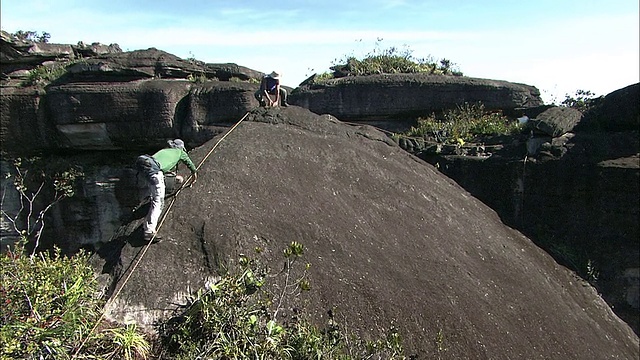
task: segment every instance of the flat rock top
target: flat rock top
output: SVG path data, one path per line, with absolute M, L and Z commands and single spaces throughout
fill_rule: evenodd
M 385 82 L 393 82 L 405 84 L 413 83 L 438 84 L 467 84 L 480 85 L 503 86 L 516 87 L 520 86 L 530 88 L 533 86 L 500 80 L 468 77 L 464 76 L 436 75 L 421 73 L 395 73 L 393 74 L 379 74 L 363 76 L 349 76 L 331 79 L 326 80 L 319 84 L 307 85 L 313 87 L 329 86 L 343 84 L 365 84 Z M 304 88 L 304 83 L 299 87 Z
M 592 288 L 562 267 L 521 234 L 503 225 L 495 213 L 437 170 L 394 145 L 384 134 L 368 126 L 352 127 L 327 116 L 318 116 L 298 107 L 291 107 L 282 109 L 256 109 L 219 144 L 220 136 L 189 152 L 196 163 L 203 161 L 198 183 L 178 194 L 160 231 L 166 240 L 152 246 L 120 296 L 119 306 L 128 305 L 136 315 L 141 308 L 151 312 L 175 307 L 176 294 L 201 287 L 207 277 L 213 278 L 219 265 L 231 266 L 241 253 L 253 256 L 256 246 L 264 250 L 259 256 L 276 271 L 282 266 L 282 249 L 294 240 L 305 245 L 304 262 L 310 262 L 309 279 L 313 290 L 294 299 L 287 299 L 282 315 L 286 318 L 292 305 L 304 306 L 311 319 L 321 325 L 326 323 L 326 311 L 333 308 L 338 320 L 348 328 L 366 336 L 376 335 L 393 325 L 401 333 L 407 350 L 421 358 L 463 359 L 594 359 L 609 358 L 630 359 L 638 357 L 638 337 L 616 317 Z M 131 242 L 115 248 L 124 269 L 136 259 L 141 247 Z M 435 346 L 439 335 L 442 347 Z M 267 287 L 275 288 L 280 284 L 270 283 Z

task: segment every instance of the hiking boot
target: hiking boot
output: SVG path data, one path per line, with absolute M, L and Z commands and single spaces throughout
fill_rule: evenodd
M 283 102 L 281 106 L 283 107 L 287 107 L 290 105 L 286 102 Z
M 157 234 L 154 237 L 153 233 L 145 233 L 144 236 L 144 240 L 148 242 L 152 240 L 152 244 L 153 242 L 154 244 L 160 242 L 162 239 L 162 237 Z

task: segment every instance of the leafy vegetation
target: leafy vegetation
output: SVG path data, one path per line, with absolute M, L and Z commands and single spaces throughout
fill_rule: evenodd
M 208 79 L 204 73 L 200 73 L 200 74 L 193 75 L 195 74 L 190 74 L 187 76 L 187 80 L 193 83 L 200 84 L 201 84 L 205 83 Z
M 28 31 L 18 30 L 20 31 L 10 34 L 20 40 L 25 41 L 30 41 L 44 43 L 48 43 L 50 38 L 50 34 L 46 32 L 41 32 L 41 33 L 34 31 Z
M 23 81 L 21 85 L 26 86 L 43 85 L 48 84 L 60 78 L 66 73 L 66 69 L 67 63 L 59 63 L 57 62 L 51 65 L 37 65 L 34 69 L 30 70 L 27 76 Z
M 61 64 L 57 62 L 51 65 L 37 65 L 34 69 L 30 70 L 26 78 L 22 83 L 23 86 L 41 85 L 44 84 L 49 83 L 61 77 L 66 71 L 66 64 Z M 26 31 L 20 30 L 9 35 L 11 35 L 21 41 L 30 41 L 40 43 L 48 43 L 51 36 L 48 32 Z
M 283 270 L 277 274 L 269 274 L 258 260 L 242 256 L 239 261 L 239 271 L 227 274 L 214 284 L 198 292 L 188 305 L 185 312 L 160 326 L 161 335 L 156 347 L 152 347 L 149 338 L 134 325 L 112 326 L 102 320 L 101 314 L 104 304 L 93 270 L 88 261 L 88 254 L 82 251 L 71 257 L 62 256 L 59 250 L 49 253 L 43 252 L 30 256 L 25 255 L 23 240 L 13 250 L 0 255 L 2 282 L 0 286 L 0 301 L 3 305 L 0 320 L 0 359 L 51 359 L 218 359 L 404 359 L 401 337 L 393 327 L 382 339 L 366 341 L 344 331 L 330 310 L 327 325 L 321 330 L 305 320 L 301 308 L 283 320 L 279 314 L 286 297 L 295 297 L 312 289 L 305 272 L 310 268 L 307 263 L 301 270 L 293 266 L 302 258 L 304 246 L 293 241 L 282 253 L 285 259 Z M 263 288 L 269 279 L 282 282 L 274 289 L 281 289 L 269 294 Z
M 515 134 L 520 132 L 521 128 L 518 122 L 510 120 L 502 114 L 498 112 L 488 112 L 482 103 L 469 104 L 465 103 L 456 108 L 445 111 L 442 115 L 438 117 L 434 114 L 428 117 L 418 119 L 418 125 L 410 129 L 404 135 L 416 137 L 430 137 L 439 142 L 453 144 L 464 144 L 465 142 L 478 141 L 487 136 L 504 135 Z
M 563 106 L 579 110 L 583 113 L 590 109 L 595 99 L 595 94 L 588 90 L 577 90 L 573 96 L 568 94 L 565 95 L 565 99 L 561 102 L 560 106 Z
M 383 40 L 379 38 L 373 50 L 360 58 L 353 55 L 348 55 L 340 60 L 335 60 L 331 68 L 334 72 L 327 72 L 316 75 L 312 81 L 318 83 L 334 78 L 346 76 L 358 76 L 378 74 L 411 73 L 423 73 L 435 75 L 446 75 L 463 76 L 462 72 L 458 70 L 454 63 L 447 59 L 436 60 L 430 56 L 423 58 L 418 58 L 413 56 L 413 51 L 406 46 L 399 48 L 394 46 L 384 49 L 380 49 L 379 44 Z
M 105 359 L 115 357 L 121 359 L 145 359 L 149 352 L 149 343 L 134 325 L 123 327 L 111 327 L 104 322 L 101 331 L 91 332 L 92 327 L 99 320 L 103 304 L 93 270 L 88 261 L 88 255 L 82 252 L 72 257 L 62 256 L 59 250 L 50 253 L 44 252 L 31 256 L 24 255 L 24 241 L 19 243 L 15 248 L 0 255 L 0 302 L 3 306 L 0 317 L 0 359 L 72 359 Z
M 45 225 L 45 216 L 53 206 L 64 199 L 74 196 L 76 181 L 84 176 L 80 168 L 66 163 L 51 162 L 38 157 L 27 159 L 17 158 L 13 160 L 12 170 L 6 174 L 6 178 L 13 178 L 13 185 L 18 194 L 20 207 L 15 211 L 7 210 L 5 206 L 0 206 L 0 215 L 10 223 L 16 234 L 21 236 L 34 245 L 32 256 L 38 248 Z M 5 192 L 0 200 L 0 205 L 4 205 Z
M 228 359 L 361 359 L 369 358 L 405 359 L 400 337 L 394 329 L 384 339 L 373 341 L 363 341 L 343 332 L 330 311 L 330 320 L 324 329 L 319 329 L 303 319 L 299 311 L 294 318 L 281 321 L 278 316 L 285 297 L 297 296 L 312 288 L 306 277 L 307 264 L 301 274 L 295 277 L 293 266 L 303 254 L 303 245 L 293 241 L 284 251 L 285 263 L 282 272 L 276 275 L 269 274 L 257 260 L 244 257 L 239 260 L 240 268 L 236 274 L 227 274 L 207 289 L 201 290 L 188 306 L 184 313 L 168 322 L 163 328 L 162 340 L 165 351 L 164 359 L 188 359 L 205 358 Z M 263 289 L 267 279 L 282 281 L 276 294 L 267 294 Z

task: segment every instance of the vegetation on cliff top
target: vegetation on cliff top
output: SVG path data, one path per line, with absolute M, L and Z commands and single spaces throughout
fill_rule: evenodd
M 400 47 L 393 46 L 386 48 L 381 48 L 380 43 L 383 39 L 378 37 L 373 50 L 361 57 L 352 54 L 346 55 L 339 59 L 334 60 L 330 68 L 333 72 L 326 72 L 316 75 L 309 80 L 312 83 L 321 83 L 329 79 L 350 76 L 361 76 L 379 74 L 414 73 L 421 73 L 435 75 L 443 75 L 462 76 L 463 74 L 458 68 L 456 64 L 445 58 L 437 60 L 430 55 L 424 58 L 415 57 L 412 50 L 407 45 Z

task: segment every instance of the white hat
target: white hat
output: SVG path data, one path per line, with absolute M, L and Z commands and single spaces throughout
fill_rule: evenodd
M 175 139 L 173 140 L 168 140 L 168 143 L 171 148 L 178 148 L 183 150 L 186 151 L 184 143 L 181 139 Z
M 272 71 L 272 73 L 268 75 L 270 77 L 274 79 L 278 79 L 280 78 L 280 74 L 275 71 Z

